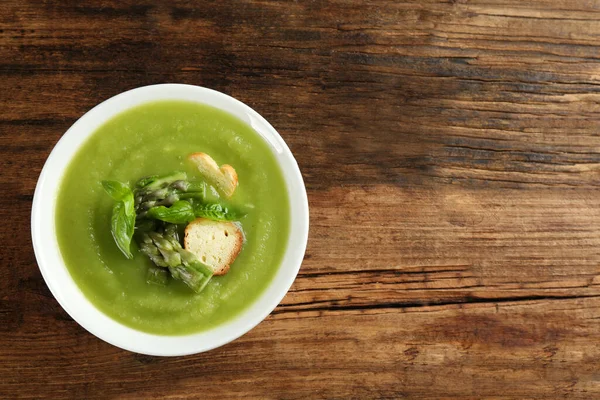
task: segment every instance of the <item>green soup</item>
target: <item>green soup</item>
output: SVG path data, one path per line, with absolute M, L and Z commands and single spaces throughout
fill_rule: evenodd
M 197 103 L 174 101 L 160 101 L 146 104 L 126 111 L 107 122 L 88 139 L 69 164 L 59 190 L 56 209 L 56 234 L 63 259 L 72 277 L 85 296 L 100 310 L 112 318 L 135 329 L 155 334 L 178 335 L 206 330 L 232 318 L 257 299 L 271 281 L 281 262 L 288 241 L 290 216 L 288 195 L 282 173 L 269 146 L 251 127 L 226 112 Z M 103 190 L 100 180 L 116 180 L 132 184 L 143 176 L 168 173 L 174 170 L 185 170 L 191 179 L 202 179 L 195 167 L 185 159 L 192 152 L 203 152 L 212 156 L 219 164 L 231 164 L 237 170 L 239 185 L 229 203 L 249 208 L 250 212 L 240 220 L 246 239 L 243 248 L 227 275 L 213 278 L 201 293 L 196 294 L 183 283 L 173 280 L 165 287 L 146 284 L 146 271 L 153 264 L 132 245 L 134 260 L 127 260 L 117 247 L 111 235 L 110 224 L 113 201 Z

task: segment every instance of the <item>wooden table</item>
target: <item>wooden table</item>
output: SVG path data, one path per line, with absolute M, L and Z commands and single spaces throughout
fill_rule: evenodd
M 600 2 L 595 0 L 229 1 L 65 1 L 3 0 L 0 4 L 0 219 L 0 398 L 138 399 L 249 398 L 296 399 L 496 398 L 507 399 L 600 398 Z M 237 341 L 209 353 L 177 358 L 158 358 L 125 352 L 92 336 L 71 319 L 50 294 L 40 274 L 32 249 L 29 224 L 33 190 L 46 157 L 68 126 L 95 104 L 127 89 L 167 81 L 207 86 L 235 96 L 260 112 L 279 130 L 298 160 L 308 190 L 311 213 L 310 240 L 300 274 L 280 306 L 264 322 Z

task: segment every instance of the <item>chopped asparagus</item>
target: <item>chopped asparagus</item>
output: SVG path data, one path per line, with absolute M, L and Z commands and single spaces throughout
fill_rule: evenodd
M 168 267 L 169 271 L 174 279 L 181 280 L 193 290 L 198 293 L 204 288 L 213 275 L 213 272 L 211 268 L 201 263 L 193 254 L 182 248 L 178 240 L 177 227 L 172 224 L 167 224 L 163 232 L 155 232 L 145 233 L 141 235 L 139 247 L 141 252 L 145 254 L 152 260 L 154 264 L 160 267 Z
M 205 287 L 208 282 L 209 282 L 213 275 L 206 275 L 192 267 L 188 267 L 182 265 L 170 268 L 169 269 L 173 278 L 178 279 L 182 281 L 189 287 L 197 293 L 200 293 Z
M 163 186 L 166 186 L 174 182 L 179 180 L 183 180 L 187 179 L 186 172 L 176 171 L 171 173 L 161 176 L 156 175 L 140 179 L 137 183 L 136 186 L 140 188 L 149 189 L 157 189 Z
M 212 268 L 204 264 L 192 253 L 184 249 L 179 240 L 177 224 L 185 224 L 198 217 L 203 217 L 218 220 L 228 220 L 240 218 L 243 214 L 219 203 L 207 203 L 207 191 L 208 185 L 204 182 L 189 182 L 184 172 L 177 171 L 166 175 L 155 175 L 140 179 L 132 192 L 127 185 L 114 181 L 104 181 L 103 185 L 108 193 L 118 202 L 113 212 L 112 229 L 115 242 L 129 259 L 134 256 L 129 250 L 129 244 L 135 228 L 139 251 L 150 259 L 154 265 L 147 272 L 147 283 L 167 285 L 169 272 L 173 278 L 182 281 L 196 292 L 200 292 L 213 276 Z
M 179 243 L 179 235 L 177 227 L 177 225 L 173 224 L 166 224 L 165 228 L 164 229 L 164 237 L 169 240 L 172 241 L 174 240 L 175 242 Z
M 156 229 L 156 225 L 157 225 L 156 221 L 152 219 L 142 219 L 136 222 L 135 229 L 139 232 L 148 232 L 153 231 Z
M 147 255 L 154 264 L 160 267 L 168 267 L 168 265 L 159 249 L 153 242 L 147 234 L 143 234 L 141 243 L 139 243 L 139 248 L 142 253 Z
M 191 184 L 187 181 L 183 180 L 178 180 L 168 185 L 172 188 L 179 190 L 183 192 L 187 191 L 190 185 Z

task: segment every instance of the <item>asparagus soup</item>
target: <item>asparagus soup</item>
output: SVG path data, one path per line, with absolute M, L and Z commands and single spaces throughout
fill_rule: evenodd
M 85 296 L 100 310 L 115 320 L 140 331 L 165 335 L 179 335 L 202 331 L 216 326 L 232 318 L 257 299 L 275 275 L 287 246 L 290 219 L 289 200 L 283 175 L 269 146 L 251 127 L 226 112 L 202 104 L 179 101 L 162 101 L 145 104 L 125 111 L 103 125 L 84 143 L 70 163 L 62 179 L 55 209 L 56 234 L 61 254 L 71 276 Z M 224 231 L 223 243 L 212 253 L 208 242 L 183 244 L 183 233 L 193 227 L 193 238 L 211 235 Z M 230 244 L 232 254 L 228 262 L 222 260 L 218 252 Z M 210 259 L 218 257 L 222 265 L 210 267 Z

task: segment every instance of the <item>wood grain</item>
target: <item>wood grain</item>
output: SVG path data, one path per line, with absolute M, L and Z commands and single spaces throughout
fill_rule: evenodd
M 600 113 L 600 3 L 588 0 L 276 1 L 33 1 L 4 0 L 0 5 L 0 217 L 4 224 L 0 232 L 0 398 L 165 399 L 211 398 L 340 399 L 452 398 L 543 399 L 600 397 Z M 278 129 L 296 156 L 308 190 L 312 217 L 309 244 L 301 272 L 285 299 L 266 321 L 237 341 L 202 355 L 166 359 L 132 354 L 110 346 L 84 331 L 55 303 L 39 272 L 31 246 L 29 220 L 34 188 L 45 159 L 58 139 L 79 116 L 101 101 L 127 89 L 165 81 L 203 85 L 231 94 L 255 108 Z

